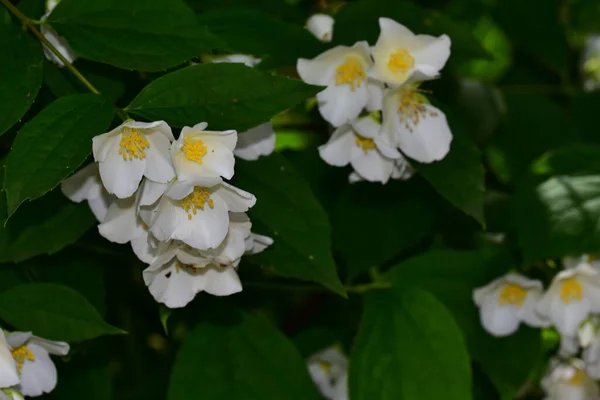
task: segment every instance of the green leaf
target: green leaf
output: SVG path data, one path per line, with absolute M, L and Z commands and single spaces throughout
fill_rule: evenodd
M 91 365 L 90 360 L 88 359 L 86 363 L 69 361 L 69 363 L 65 363 L 62 369 L 59 369 L 58 374 L 60 376 L 57 387 L 52 393 L 52 399 L 59 400 L 79 400 L 84 398 L 87 400 L 109 400 L 114 399 L 113 389 L 112 374 L 107 361 L 102 364 L 97 363 L 97 359 L 91 360 L 91 362 L 95 362 L 99 365 Z M 88 354 L 85 354 L 88 358 L 92 357 Z M 93 355 L 97 357 L 98 353 Z
M 275 115 L 299 103 L 308 97 L 315 95 L 322 88 L 309 85 L 296 79 L 274 76 L 240 64 L 221 63 L 191 66 L 168 74 L 152 82 L 127 106 L 126 111 L 151 120 L 166 120 L 169 124 L 177 126 L 193 125 L 208 120 L 210 129 L 236 129 L 240 132 L 256 126 L 267 121 Z
M 288 21 L 297 21 L 301 23 L 305 22 L 305 15 L 298 7 L 294 7 L 291 3 L 285 0 L 222 0 L 213 2 L 204 0 L 184 0 L 191 8 L 200 13 L 205 13 L 218 10 L 226 10 L 234 8 L 241 8 L 253 10 L 268 14 L 282 19 Z
M 266 399 L 317 400 L 319 397 L 307 371 L 304 361 L 291 342 L 264 320 L 249 313 L 236 310 L 227 310 L 219 320 L 200 322 L 187 337 L 178 354 L 173 368 L 168 396 L 169 400 L 186 400 L 201 387 L 203 400 L 227 400 L 232 399 L 261 400 Z
M 285 22 L 273 16 L 250 10 L 234 8 L 209 12 L 199 16 L 200 23 L 204 25 L 226 42 L 230 51 L 245 54 L 251 54 L 262 58 L 265 57 L 261 65 L 268 64 L 269 67 L 290 66 L 295 67 L 298 57 L 311 58 L 324 51 L 324 47 L 310 32 L 299 25 Z
M 572 111 L 572 122 L 575 126 L 579 138 L 591 143 L 600 144 L 600 137 L 597 133 L 597 112 L 600 108 L 600 92 L 586 92 L 572 97 L 572 103 L 570 108 Z
M 396 290 L 374 290 L 365 295 L 365 310 L 351 357 L 349 376 L 350 398 L 354 400 L 390 399 L 399 400 L 430 399 L 467 400 L 471 399 L 471 374 L 467 350 L 460 331 L 449 312 L 445 308 L 432 294 L 420 289 Z
M 412 163 L 424 178 L 443 196 L 456 207 L 472 217 L 485 228 L 485 219 L 483 211 L 484 199 L 484 169 L 480 152 L 469 139 L 461 122 L 446 111 L 450 127 L 454 136 L 449 153 L 440 161 L 428 164 Z
M 452 39 L 452 58 L 458 57 L 466 60 L 474 58 L 490 58 L 489 54 L 482 46 L 478 39 L 467 29 L 438 12 L 424 9 L 410 1 L 388 0 L 362 0 L 351 3 L 342 9 L 336 17 L 333 39 L 333 43 L 351 45 L 358 41 L 365 40 L 372 44 L 376 43 L 379 33 L 378 18 L 385 17 L 393 19 L 403 24 L 417 34 L 439 35 L 446 34 Z
M 123 334 L 125 332 L 106 323 L 98 313 L 82 295 L 73 289 L 56 284 L 46 283 L 33 283 L 14 287 L 0 294 L 0 317 L 19 330 L 35 332 L 36 335 L 53 340 L 72 341 L 80 341 L 92 339 L 104 335 Z
M 42 82 L 42 49 L 38 41 L 10 17 L 4 6 L 0 11 L 0 53 L 2 57 L 0 64 L 0 108 L 0 135 L 5 132 L 21 118 L 34 102 Z
M 348 275 L 353 277 L 373 266 L 381 265 L 419 242 L 430 232 L 434 222 L 435 210 L 425 199 L 427 194 L 417 183 L 392 181 L 384 185 L 374 185 L 368 181 L 346 186 L 332 208 L 332 221 L 335 249 L 341 253 L 346 262 Z
M 8 216 L 10 217 L 25 200 L 38 198 L 54 188 L 65 178 L 82 164 L 91 152 L 92 138 L 106 131 L 114 115 L 114 108 L 103 96 L 91 94 L 82 94 L 60 98 L 51 104 L 25 125 L 19 132 L 5 163 L 5 178 L 3 188 L 7 196 Z
M 75 204 L 71 202 L 57 189 L 34 201 L 28 202 L 22 206 L 20 212 L 16 213 L 6 224 L 0 222 L 0 262 L 19 262 L 43 254 L 52 254 L 75 242 L 93 225 L 97 222 L 86 203 Z M 4 199 L 4 192 L 0 192 L 0 196 Z
M 335 265 L 331 251 L 331 230 L 327 215 L 312 193 L 308 184 L 282 155 L 275 153 L 256 161 L 246 162 L 237 160 L 235 180 L 236 185 L 254 194 L 258 199 L 257 203 L 249 212 L 254 225 L 253 231 L 272 237 L 275 243 L 267 250 L 251 258 L 254 263 L 284 276 L 316 282 L 341 295 L 345 295 L 345 291 L 337 275 Z
M 81 57 L 127 69 L 147 71 L 160 71 L 180 64 L 192 58 L 222 47 L 222 43 L 205 28 L 199 25 L 194 13 L 181 0 L 95 0 L 91 2 L 84 2 L 77 0 L 65 0 L 60 2 L 49 17 L 47 22 L 66 38 L 75 52 Z

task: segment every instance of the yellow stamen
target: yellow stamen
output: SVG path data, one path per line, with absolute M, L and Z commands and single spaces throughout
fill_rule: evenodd
M 139 134 L 137 128 L 124 128 L 121 137 L 119 150 L 119 154 L 121 154 L 124 160 L 132 160 L 134 157 L 139 159 L 143 159 L 146 155 L 143 149 L 149 148 L 150 144 L 148 140 L 143 136 Z
M 395 52 L 390 55 L 387 66 L 394 73 L 402 76 L 405 75 L 408 71 L 414 67 L 414 59 L 410 52 L 403 48 L 400 48 Z
M 349 84 L 352 91 L 355 91 L 356 87 L 360 87 L 362 82 L 362 81 L 366 80 L 366 74 L 358 58 L 353 56 L 349 56 L 344 63 L 338 66 L 336 70 L 337 71 L 335 75 L 336 85 Z
M 563 281 L 560 293 L 561 298 L 564 303 L 568 304 L 572 301 L 580 301 L 583 297 L 583 289 L 582 285 L 578 282 L 576 278 L 572 277 L 574 278 L 569 278 Z
M 324 374 L 329 374 L 330 372 L 331 367 L 330 363 L 323 361 L 319 361 L 319 367 L 326 373 Z
M 516 306 L 518 308 L 522 307 L 527 296 L 527 292 L 524 288 L 517 284 L 509 283 L 505 283 L 502 289 L 499 293 L 499 303 L 502 305 L 508 305 L 508 304 Z
M 205 202 L 210 208 L 214 208 L 214 203 L 210 196 L 210 192 L 205 187 L 195 186 L 193 192 L 184 198 L 180 202 L 181 206 L 187 213 L 190 220 L 196 213 L 198 208 L 204 210 Z
M 420 93 L 418 89 L 405 89 L 400 91 L 399 92 L 400 100 L 398 110 L 400 121 L 404 123 L 405 127 L 412 132 L 414 126 L 418 125 L 423 118 L 432 117 L 439 115 L 436 112 L 428 110 L 424 105 L 428 103 L 426 97 Z
M 207 153 L 208 148 L 204 145 L 202 140 L 194 140 L 188 136 L 184 136 L 184 144 L 181 151 L 183 151 L 187 159 L 193 161 L 197 162 L 198 164 L 202 164 L 202 160 L 203 156 Z
M 35 356 L 24 344 L 10 351 L 17 365 L 17 371 L 19 375 L 22 373 L 22 369 L 25 361 L 35 361 Z
M 573 375 L 568 381 L 569 384 L 574 385 L 581 385 L 584 381 L 586 377 L 586 375 L 584 371 L 580 369 L 577 369 L 577 370 Z
M 356 145 L 364 151 L 364 153 L 368 153 L 368 151 L 373 149 L 376 147 L 374 142 L 373 139 L 365 138 L 357 134 L 356 135 L 356 139 L 355 141 Z

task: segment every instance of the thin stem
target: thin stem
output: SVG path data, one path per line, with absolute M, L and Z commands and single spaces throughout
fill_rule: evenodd
M 101 94 L 59 51 L 52 43 L 48 41 L 45 37 L 34 25 L 43 23 L 42 21 L 32 20 L 26 16 L 8 0 L 0 0 L 0 2 L 34 34 L 65 66 L 85 87 L 95 94 Z M 121 109 L 117 108 L 115 113 L 124 120 L 129 118 L 127 114 Z
M 346 290 L 350 293 L 355 293 L 360 294 L 372 290 L 378 290 L 391 288 L 392 286 L 391 282 L 385 282 L 379 281 L 381 282 L 373 282 L 365 284 L 358 285 L 352 286 L 345 286 Z

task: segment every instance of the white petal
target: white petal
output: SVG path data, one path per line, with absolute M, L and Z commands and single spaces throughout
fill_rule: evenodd
M 69 63 L 73 63 L 73 62 L 77 57 L 72 49 L 66 39 L 58 34 L 51 26 L 46 23 L 41 25 L 40 30 L 44 36 L 59 52 Z M 64 63 L 51 51 L 44 45 L 43 51 L 46 58 L 56 64 L 60 67 L 64 67 Z
M 350 125 L 345 125 L 337 129 L 336 129 L 326 144 L 322 145 L 318 148 L 320 157 L 327 163 L 334 166 L 345 166 L 352 160 L 352 148 L 356 146 L 356 137 Z
M 406 180 L 411 178 L 414 175 L 415 171 L 414 169 L 402 155 L 401 157 L 395 160 L 395 165 L 394 169 L 392 173 L 392 179 Z
M 217 296 L 226 296 L 243 291 L 242 290 L 242 286 L 236 271 L 233 267 L 220 268 L 211 266 L 199 270 L 204 274 L 204 281 L 203 290 L 208 293 Z
M 113 147 L 120 142 L 121 138 L 121 132 L 123 124 L 106 133 L 99 135 L 95 136 L 92 140 L 93 155 L 96 162 L 101 162 L 105 160 Z
M 275 132 L 271 123 L 267 122 L 238 135 L 238 142 L 234 152 L 235 156 L 247 161 L 256 160 L 261 156 L 271 154 L 275 148 L 276 140 Z
M 143 273 L 144 279 L 149 290 L 157 302 L 164 303 L 167 307 L 174 308 L 184 307 L 194 298 L 197 293 L 194 286 L 196 285 L 195 278 L 188 270 L 190 268 L 176 268 L 176 260 L 172 258 L 171 262 L 163 266 L 156 267 L 150 266 Z
M 556 299 L 553 305 L 551 318 L 556 328 L 561 334 L 569 336 L 576 336 L 578 326 L 588 317 L 590 310 L 589 303 L 585 297 L 580 301 L 572 301 L 565 305 L 561 300 Z
M 256 200 L 255 196 L 230 184 L 224 182 L 210 189 L 214 195 L 222 198 L 227 204 L 229 211 L 234 212 L 245 212 L 255 204 Z
M 348 179 L 349 183 L 355 183 L 360 182 L 366 180 L 360 176 L 356 171 L 354 171 L 350 173 Z
M 302 80 L 313 85 L 326 86 L 334 82 L 334 78 L 337 66 L 343 63 L 351 48 L 344 46 L 337 46 L 329 50 L 310 60 L 301 58 L 297 62 L 297 71 Z
M 331 42 L 333 34 L 334 19 L 330 15 L 322 14 L 313 14 L 307 21 L 307 29 L 318 39 L 324 42 Z
M 401 49 L 408 51 L 411 56 L 410 51 L 415 41 L 415 36 L 409 29 L 393 20 L 386 18 L 379 18 L 380 34 L 376 43 L 372 50 L 375 67 L 371 72 L 374 77 L 384 82 L 395 85 L 400 85 L 406 82 L 410 77 L 414 69 L 411 68 L 401 72 L 393 72 L 388 66 L 389 61 L 391 54 Z
M 361 177 L 368 181 L 386 183 L 391 176 L 392 171 L 394 167 L 394 163 L 392 159 L 384 158 L 377 150 L 373 149 L 363 154 L 364 155 L 351 161 L 351 165 Z
M 125 199 L 120 199 L 116 201 L 110 206 L 105 219 L 103 223 L 98 226 L 99 231 L 101 235 L 112 242 L 121 243 L 126 243 L 135 238 L 140 237 L 145 235 L 145 231 L 138 219 L 135 203 L 135 199 L 132 197 Z
M 154 240 L 148 236 L 141 236 L 131 240 L 131 246 L 134 253 L 138 258 L 141 261 L 147 264 L 150 264 L 155 261 L 158 254 L 159 250 L 158 246 L 151 245 L 150 240 Z
M 31 332 L 20 332 L 16 331 L 18 332 L 13 332 L 9 333 L 6 337 L 6 341 L 10 347 L 14 349 L 15 348 L 27 343 L 32 337 L 33 336 Z
M 439 37 L 434 37 L 426 35 L 420 35 L 416 38 L 422 47 L 416 49 L 412 49 L 411 53 L 415 59 L 415 63 L 413 79 L 421 81 L 427 79 L 435 78 L 439 75 L 439 71 L 444 67 L 450 55 L 450 47 L 451 43 L 450 39 L 446 34 Z
M 250 238 L 252 241 L 252 247 L 245 254 L 255 254 L 259 253 L 263 251 L 274 243 L 273 239 L 269 237 L 252 233 L 251 232 Z
M 161 133 L 168 141 L 173 141 L 174 139 L 171 128 L 169 126 L 165 121 L 142 122 L 130 120 L 123 123 L 120 127 L 125 127 L 146 130 L 150 130 L 142 133 L 149 134 L 153 131 L 157 131 Z
M 175 171 L 171 159 L 171 155 L 169 151 L 170 143 L 166 136 L 161 131 L 156 131 L 145 135 L 145 136 L 151 146 L 146 149 L 146 168 L 143 174 L 150 180 L 161 183 L 167 183 L 175 177 Z
M 140 187 L 139 194 L 138 202 L 138 206 L 149 206 L 155 203 L 165 192 L 169 184 L 156 182 L 145 178 Z
M 97 163 L 91 163 L 61 182 L 61 190 L 64 195 L 72 201 L 78 203 L 86 200 L 98 198 L 103 193 L 103 187 L 101 182 Z
M 316 361 L 317 362 L 309 362 L 308 366 L 308 370 L 311 377 L 313 381 L 317 387 L 321 395 L 326 399 L 333 399 L 334 388 L 331 380 L 329 375 L 326 370 L 322 366 L 320 362 Z
M 54 341 L 46 339 L 36 336 L 31 336 L 30 343 L 40 346 L 50 354 L 60 356 L 65 356 L 70 352 L 70 347 L 68 343 L 60 341 Z
M 13 386 L 19 383 L 20 381 L 15 361 L 12 356 L 11 351 L 6 340 L 6 338 L 1 328 L 0 330 L 0 388 L 3 388 Z
M 137 189 L 144 173 L 146 163 L 144 159 L 133 158 L 132 160 L 124 160 L 121 154 L 118 153 L 119 146 L 119 142 L 115 141 L 109 151 L 105 160 L 99 163 L 99 169 L 103 184 L 109 194 L 113 194 L 120 198 L 124 198 L 132 196 Z
M 495 336 L 507 336 L 517 331 L 519 325 L 519 321 L 516 315 L 516 307 L 509 305 L 506 306 L 500 305 L 496 296 L 488 296 L 483 302 L 480 311 L 481 322 L 486 331 Z
M 352 128 L 360 135 L 365 138 L 373 139 L 379 136 L 381 131 L 381 125 L 372 118 L 368 117 L 363 117 L 356 120 L 351 123 Z
M 100 222 L 104 221 L 109 207 L 112 203 L 115 198 L 104 192 L 98 197 L 93 199 L 88 199 L 88 205 L 99 223 Z
M 332 85 L 328 87 L 323 91 L 317 94 L 317 99 L 319 103 L 319 110 L 323 118 L 336 128 L 357 118 L 363 109 L 367 104 L 369 96 L 368 95 L 367 85 L 364 82 L 361 86 L 356 86 L 353 91 L 351 86 L 347 84 L 337 85 Z
M 371 112 L 375 111 L 379 111 L 383 109 L 384 85 L 383 83 L 374 79 L 369 78 L 367 82 L 367 86 L 368 98 L 366 106 L 367 111 Z
M 348 375 L 346 372 L 336 383 L 334 388 L 334 392 L 333 399 L 331 400 L 347 400 L 349 399 L 348 392 Z
M 573 356 L 579 351 L 579 344 L 577 338 L 573 337 L 569 337 L 565 335 L 562 335 L 561 338 L 559 350 L 558 352 L 559 356 L 566 358 Z
M 17 388 L 26 396 L 34 397 L 50 392 L 55 388 L 57 381 L 57 373 L 56 368 L 47 351 L 39 345 L 30 342 L 26 347 L 34 354 L 35 361 L 25 360 L 21 372 L 21 383 Z

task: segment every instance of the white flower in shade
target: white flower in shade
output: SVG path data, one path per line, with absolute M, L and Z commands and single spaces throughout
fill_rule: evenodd
M 343 377 L 347 375 L 348 363 L 348 359 L 340 350 L 336 345 L 322 350 L 314 354 L 308 358 L 307 363 L 308 370 L 311 377 L 322 396 L 328 399 L 334 399 L 337 384 Z
M 379 18 L 380 35 L 371 53 L 374 61 L 373 77 L 391 85 L 402 85 L 408 80 L 421 81 L 436 78 L 450 56 L 450 38 L 446 35 L 435 37 L 428 35 L 416 35 L 403 25 L 387 18 Z
M 214 63 L 240 63 L 244 64 L 249 67 L 253 67 L 260 63 L 261 59 L 249 55 L 239 54 L 232 54 L 228 55 L 225 55 L 209 57 L 208 56 L 207 61 Z
M 474 302 L 480 309 L 480 316 L 483 327 L 494 336 L 505 336 L 516 332 L 521 322 L 536 327 L 548 326 L 547 322 L 535 314 L 535 307 L 542 294 L 543 287 L 540 281 L 529 279 L 517 274 L 510 273 L 493 281 L 484 287 L 475 289 L 473 294 Z
M 546 375 L 542 380 L 542 387 L 546 393 L 546 400 L 600 400 L 600 393 L 598 385 L 586 372 L 584 364 L 581 360 L 573 359 L 563 362 L 561 362 L 555 359 L 551 361 L 549 370 Z
M 3 330 L 0 328 L 0 388 L 5 388 L 17 385 L 20 381 L 17 365 L 11 353 L 11 348 L 7 341 Z
M 586 41 L 582 56 L 581 66 L 583 78 L 583 86 L 585 91 L 593 91 L 600 88 L 600 35 L 589 35 Z
M 109 132 L 93 138 L 93 152 L 94 158 L 99 164 L 100 175 L 104 186 L 109 193 L 121 198 L 130 197 L 137 189 L 143 176 L 154 181 L 165 183 L 174 178 L 175 174 L 169 150 L 170 144 L 174 139 L 170 127 L 163 121 L 147 123 L 128 120 Z
M 237 140 L 237 132 L 233 130 L 223 131 L 206 131 L 207 123 L 203 122 L 191 127 L 184 127 L 177 141 L 173 142 L 171 146 L 171 155 L 178 181 L 185 181 L 194 182 L 208 178 L 215 178 L 222 177 L 228 179 L 233 178 L 235 161 L 233 153 Z
M 218 247 L 226 236 L 229 224 L 229 212 L 245 212 L 256 203 L 256 198 L 251 194 L 224 182 L 210 182 L 205 186 L 176 182 L 171 183 L 164 195 L 155 204 L 140 212 L 141 217 L 150 228 L 151 232 L 158 241 L 179 240 L 196 249 L 205 250 Z
M 47 13 L 51 13 L 55 7 L 59 4 L 61 0 L 47 0 L 46 3 L 46 11 Z
M 409 164 L 405 157 L 400 154 L 399 153 L 400 157 L 394 160 L 394 164 L 393 169 L 391 175 L 391 179 L 405 181 L 409 179 L 414 175 L 415 171 L 413 167 Z M 362 176 L 355 171 L 349 174 L 349 182 L 352 183 L 360 182 L 365 180 Z
M 256 160 L 261 156 L 265 156 L 271 154 L 275 148 L 276 140 L 275 132 L 271 123 L 267 122 L 238 135 L 238 140 L 234 151 L 234 155 L 244 160 L 251 161 Z
M 356 119 L 369 102 L 369 94 L 367 74 L 372 67 L 372 63 L 367 42 L 358 42 L 351 47 L 337 46 L 323 53 L 312 60 L 304 59 L 299 59 L 297 63 L 297 70 L 303 81 L 314 85 L 327 86 L 326 89 L 317 94 L 320 112 L 325 120 L 337 127 Z
M 143 273 L 144 280 L 154 298 L 159 302 L 164 304 L 171 308 L 185 307 L 201 290 L 216 296 L 225 296 L 242 291 L 242 286 L 236 271 L 237 266 L 242 256 L 247 250 L 247 240 L 251 235 L 250 231 L 251 225 L 246 215 L 242 213 L 232 213 L 230 217 L 229 229 L 227 235 L 223 241 L 217 248 L 206 251 L 198 251 L 180 243 L 174 243 L 161 254 L 157 258 Z
M 397 146 L 405 155 L 419 162 L 428 163 L 443 159 L 449 151 L 453 137 L 449 127 L 445 114 L 440 110 L 429 103 L 426 98 L 415 86 L 406 85 L 398 89 L 388 89 L 384 98 L 382 133 L 388 143 L 393 146 Z
M 363 117 L 350 124 L 345 125 L 337 129 L 326 144 L 319 147 L 319 153 L 322 159 L 330 165 L 339 166 L 351 165 L 359 176 L 366 180 L 387 183 L 394 169 L 394 160 L 401 157 L 400 153 L 380 138 L 381 126 L 370 117 Z
M 347 372 L 341 377 L 340 377 L 338 381 L 335 383 L 334 388 L 333 400 L 349 400 L 348 389 L 348 372 Z
M 99 171 L 97 163 L 91 163 L 74 174 L 61 182 L 61 192 L 72 201 L 78 203 L 86 200 L 92 212 L 98 221 L 102 222 L 106 215 L 109 206 L 114 198 L 105 191 L 100 178 Z
M 24 400 L 24 398 L 22 394 L 17 390 L 13 388 L 9 388 L 5 389 L 0 389 L 0 400 Z
M 600 273 L 590 267 L 586 262 L 576 267 L 562 271 L 555 276 L 550 286 L 538 303 L 536 309 L 539 315 L 550 320 L 559 332 L 563 335 L 574 337 L 580 324 L 592 313 L 600 313 Z
M 73 63 L 78 58 L 65 38 L 59 35 L 54 28 L 46 23 L 44 23 L 39 27 L 42 34 L 59 52 L 69 63 Z M 56 64 L 60 67 L 64 67 L 64 62 L 44 45 L 43 47 L 43 51 L 46 58 Z M 48 14 L 47 14 L 42 17 L 42 22 L 47 18 Z
M 58 355 L 63 356 L 69 353 L 69 346 L 67 343 L 47 340 L 33 335 L 29 332 L 14 332 L 7 335 L 7 341 L 12 349 L 12 354 L 17 364 L 17 369 L 21 379 L 21 383 L 15 387 L 25 396 L 37 396 L 50 392 L 55 388 L 57 381 L 57 372 L 54 364 L 49 355 Z
M 334 18 L 329 15 L 323 14 L 313 14 L 307 21 L 306 28 L 318 39 L 323 42 L 331 42 L 333 36 Z
M 269 237 L 250 232 L 252 233 L 245 239 L 246 249 L 244 254 L 249 255 L 260 253 L 273 244 L 273 239 Z

